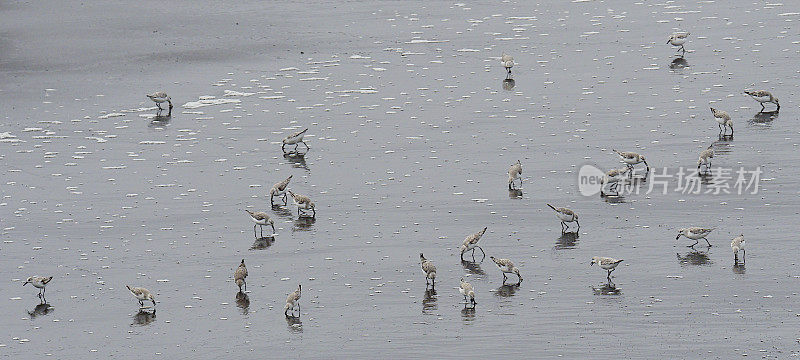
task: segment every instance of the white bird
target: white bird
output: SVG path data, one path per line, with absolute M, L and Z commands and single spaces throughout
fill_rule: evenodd
M 514 60 L 512 56 L 508 55 L 504 52 L 503 51 L 501 58 L 501 62 L 507 71 L 507 74 L 511 75 L 511 69 L 514 65 Z
M 23 286 L 30 283 L 35 287 L 39 289 L 38 297 L 43 300 L 45 295 L 46 289 L 46 285 L 52 280 L 52 276 L 48 277 L 38 276 L 30 276 L 23 284 Z
M 127 285 L 126 286 L 133 296 L 139 301 L 140 307 L 143 307 L 143 302 L 148 300 L 152 302 L 154 307 L 157 306 L 153 296 L 149 290 L 145 288 L 141 287 L 131 287 Z
M 433 286 L 435 284 L 436 272 L 437 270 L 435 266 L 431 261 L 426 259 L 423 255 L 423 253 L 420 253 L 420 258 L 422 270 L 426 273 L 426 285 L 427 287 L 429 280 Z
M 739 264 L 738 263 L 738 254 L 740 250 L 742 251 L 743 255 L 743 263 L 746 262 L 745 255 L 746 257 L 745 246 L 745 240 L 743 234 L 739 236 L 734 238 L 731 242 L 731 246 L 733 253 L 734 251 L 735 259 L 735 263 Z
M 562 230 L 563 233 L 568 227 L 567 222 L 576 222 L 577 226 L 579 231 L 580 225 L 578 221 L 578 215 L 571 210 L 567 208 L 562 207 L 558 208 L 553 207 L 551 204 L 546 204 L 555 211 L 557 216 L 561 220 Z
M 510 190 L 513 189 L 515 179 L 520 179 L 520 187 L 522 183 L 521 175 L 522 173 L 522 167 L 519 159 L 517 162 L 511 165 L 508 171 L 508 185 Z
M 507 274 L 515 274 L 518 278 L 518 283 L 521 283 L 522 279 L 519 269 L 515 266 L 511 260 L 503 258 L 496 258 L 490 255 L 490 258 L 496 265 L 499 268 L 503 274 L 503 285 L 507 279 Z
M 687 37 L 691 34 L 687 32 L 685 33 L 673 33 L 669 38 L 667 42 L 667 43 L 672 45 L 675 46 L 680 46 L 680 50 L 682 50 L 684 54 L 685 52 L 684 43 L 686 42 L 687 38 Z
M 291 309 L 293 313 L 296 305 L 299 316 L 300 309 L 299 300 L 301 296 L 301 285 L 298 285 L 298 288 L 287 296 L 285 308 L 285 316 L 289 317 L 288 311 Z
M 473 258 L 474 260 L 474 252 L 475 248 L 480 249 L 485 258 L 485 253 L 481 247 L 477 245 L 479 241 L 486 231 L 487 227 L 484 228 L 484 229 L 471 235 L 467 236 L 460 247 L 461 259 L 463 262 L 463 254 L 471 249 Z
M 688 247 L 693 247 L 699 243 L 699 239 L 703 239 L 707 241 L 708 247 L 712 246 L 706 237 L 708 235 L 715 229 L 713 228 L 688 227 L 690 228 L 683 228 L 679 229 L 676 239 L 677 241 L 682 235 L 690 239 L 695 240 L 694 244 L 687 246 Z
M 616 259 L 608 257 L 602 257 L 594 256 L 591 261 L 590 266 L 595 264 L 599 265 L 603 269 L 608 270 L 607 278 L 609 281 L 611 280 L 610 275 L 615 269 L 623 260 L 621 259 Z
M 605 196 L 607 194 L 603 191 L 606 184 L 610 184 L 609 189 L 610 191 L 614 191 L 619 196 L 618 183 L 624 181 L 625 175 L 630 168 L 622 168 L 620 169 L 612 169 L 606 172 L 603 177 L 601 181 L 601 186 L 600 188 L 601 192 L 601 196 Z
M 307 150 L 310 149 L 303 139 L 305 133 L 307 132 L 308 128 L 303 130 L 289 135 L 283 139 L 282 143 L 282 151 L 286 152 L 284 150 L 285 145 L 295 145 L 294 151 L 296 151 L 299 143 L 303 143 L 306 146 Z
M 242 286 L 246 291 L 246 282 L 245 278 L 249 275 L 245 265 L 245 261 L 243 258 L 241 262 L 234 274 L 234 279 L 235 283 L 239 288 L 239 292 L 242 292 Z
M 730 116 L 726 111 L 719 110 L 712 107 L 710 108 L 715 119 L 718 123 L 718 125 L 723 136 L 725 135 L 728 127 L 731 129 L 731 137 L 733 134 L 733 124 Z
M 310 210 L 313 212 L 311 217 L 315 217 L 316 212 L 315 211 L 315 206 L 314 202 L 312 202 L 308 196 L 298 194 L 291 192 L 293 191 L 288 191 L 289 195 L 292 196 L 294 202 L 298 208 L 298 216 L 300 216 L 301 210 L 305 211 Z
M 475 301 L 475 296 L 474 287 L 470 283 L 466 282 L 462 278 L 460 281 L 460 285 L 459 290 L 460 294 L 464 296 L 465 304 L 465 308 L 469 297 L 469 301 L 473 307 L 478 303 Z
M 268 225 L 272 227 L 274 233 L 275 231 L 274 222 L 266 212 L 254 212 L 246 209 L 245 211 L 250 215 L 252 221 L 255 223 L 254 228 L 254 237 L 257 237 L 256 232 L 256 226 L 261 226 L 261 234 L 263 238 L 263 226 Z
M 649 166 L 644 156 L 639 154 L 635 152 L 622 152 L 612 149 L 613 153 L 614 151 L 626 165 L 628 169 L 632 171 L 635 165 L 643 162 L 646 166 L 646 171 L 649 172 Z
M 774 103 L 777 107 L 776 111 L 780 109 L 779 100 L 775 97 L 768 91 L 761 90 L 757 91 L 747 91 L 746 89 L 745 93 L 760 103 L 762 107 L 762 112 L 765 108 L 764 103 Z
M 711 160 L 714 156 L 713 144 L 706 149 L 701 152 L 698 159 L 697 169 L 699 173 L 701 166 L 705 165 L 706 171 L 710 171 L 711 164 Z
M 171 102 L 171 98 L 165 93 L 167 92 L 159 91 L 159 92 L 155 92 L 151 94 L 147 94 L 146 96 L 156 103 L 158 107 L 159 110 L 163 110 L 161 107 L 161 103 L 166 102 L 168 101 L 170 113 L 173 106 Z
M 289 183 L 293 176 L 294 175 L 290 175 L 289 177 L 284 180 L 274 184 L 270 191 L 270 197 L 271 205 L 274 205 L 273 199 L 276 197 L 282 198 L 285 206 L 287 203 L 287 188 Z

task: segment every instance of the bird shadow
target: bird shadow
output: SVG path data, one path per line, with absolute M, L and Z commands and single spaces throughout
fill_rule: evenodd
M 773 120 L 777 119 L 779 115 L 779 111 L 769 111 L 767 112 L 761 111 L 756 113 L 752 118 L 748 120 L 748 125 L 771 125 Z
M 740 263 L 737 261 L 735 261 L 733 267 L 732 265 L 732 269 L 733 273 L 738 274 L 745 274 L 746 270 L 745 265 L 744 263 Z
M 299 216 L 294 222 L 293 232 L 296 231 L 307 231 L 311 229 L 316 221 L 316 217 Z
M 576 247 L 579 236 L 578 232 L 565 232 L 567 233 L 562 233 L 560 237 L 556 241 L 555 249 L 561 250 L 564 249 L 572 249 Z
M 522 199 L 523 193 L 521 189 L 510 189 L 508 190 L 509 196 L 509 198 L 514 199 Z
M 53 312 L 54 308 L 49 304 L 45 302 L 41 302 L 35 306 L 33 310 L 29 311 L 26 310 L 31 320 L 39 316 L 42 316 L 47 315 Z
M 156 313 L 154 308 L 152 311 L 147 311 L 143 309 L 139 309 L 137 313 L 133 315 L 133 322 L 131 325 L 145 326 L 153 322 L 156 318 Z
M 512 78 L 510 78 L 510 73 L 507 78 L 502 81 L 502 88 L 507 91 L 510 91 L 514 89 L 515 85 L 515 80 Z
M 283 154 L 283 156 L 292 166 L 296 168 L 301 168 L 310 171 L 305 158 L 306 152 L 291 151 Z
M 625 192 L 618 192 L 616 193 L 610 193 L 601 194 L 601 199 L 607 203 L 612 204 L 617 204 L 626 203 L 626 197 L 622 194 Z
M 303 333 L 302 322 L 299 316 L 295 316 L 291 315 L 292 316 L 286 316 L 286 320 L 289 332 L 292 333 Z
M 467 306 L 467 303 L 464 304 L 465 307 L 461 310 L 462 320 L 465 324 L 470 324 L 475 320 L 476 314 L 476 310 L 474 306 L 473 307 Z
M 679 254 L 681 253 L 676 253 L 676 257 L 681 265 L 698 265 L 696 266 L 710 265 L 712 262 L 709 257 L 707 252 L 704 252 L 696 250 L 692 250 L 684 255 Z
M 506 298 L 514 296 L 520 286 L 520 283 L 517 283 L 513 284 L 504 284 L 498 288 L 497 288 L 495 292 L 495 296 Z
M 256 239 L 252 245 L 251 244 L 250 250 L 263 250 L 268 248 L 273 244 L 275 240 L 275 236 L 264 236 L 266 237 L 261 237 Z
M 614 283 L 609 280 L 609 281 L 596 287 L 591 285 L 592 290 L 595 295 L 621 295 L 621 289 L 616 287 Z
M 438 308 L 437 300 L 438 300 L 436 289 L 431 287 L 425 290 L 424 296 L 422 301 L 423 309 L 423 313 L 425 313 L 437 310 Z
M 485 275 L 485 273 L 482 269 L 479 262 L 465 260 L 461 260 L 461 263 L 462 267 L 470 273 L 476 275 Z
M 235 296 L 236 306 L 241 309 L 241 311 L 243 315 L 247 315 L 249 312 L 250 300 L 248 295 L 243 292 L 239 291 L 240 292 L 237 292 Z
M 677 70 L 689 67 L 689 63 L 688 62 L 684 57 L 683 55 L 678 55 L 678 56 L 671 60 L 670 65 L 669 63 L 669 68 L 673 70 Z
M 148 119 L 151 121 L 148 123 L 148 127 L 153 128 L 161 127 L 164 126 L 168 125 L 171 121 L 172 117 L 170 111 L 170 113 L 166 115 L 162 115 L 159 113 L 157 113 Z
M 286 220 L 292 220 L 294 219 L 294 215 L 293 213 L 288 207 L 280 205 L 275 204 L 271 206 L 273 211 L 278 217 L 280 217 Z

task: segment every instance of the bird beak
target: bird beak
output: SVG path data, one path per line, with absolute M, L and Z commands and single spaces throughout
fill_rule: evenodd
M 23 283 L 23 287 L 24 286 L 30 282 L 27 281 Z
M 678 240 L 680 238 L 681 234 L 678 234 L 675 239 Z

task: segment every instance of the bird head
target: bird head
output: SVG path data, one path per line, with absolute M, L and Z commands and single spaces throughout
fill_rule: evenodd
M 599 263 L 599 258 L 597 257 L 593 257 L 590 263 L 590 266 L 593 266 L 594 264 Z
M 682 229 L 679 229 L 677 237 L 676 235 L 676 240 L 680 238 L 680 236 L 684 235 L 684 233 L 686 230 L 685 228 L 681 228 Z
M 25 285 L 32 282 L 33 277 L 28 277 L 24 283 L 23 284 L 24 287 Z

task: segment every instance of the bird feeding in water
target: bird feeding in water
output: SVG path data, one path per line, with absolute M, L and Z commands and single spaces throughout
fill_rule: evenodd
M 165 102 L 169 102 L 168 103 L 170 114 L 173 107 L 173 105 L 171 102 L 171 97 L 166 94 L 166 92 L 160 91 L 159 92 L 155 92 L 151 94 L 147 94 L 146 96 L 150 99 L 155 102 L 159 110 L 160 111 L 164 109 L 161 107 L 161 103 Z
M 747 91 L 747 89 L 744 93 L 750 96 L 761 104 L 762 108 L 762 112 L 765 108 L 765 103 L 774 103 L 777 107 L 776 111 L 780 110 L 779 100 L 775 97 L 768 91 L 761 90 L 757 91 Z
M 252 221 L 254 222 L 254 236 L 258 237 L 256 236 L 256 226 L 260 226 L 261 231 L 261 235 L 263 238 L 263 226 L 268 225 L 272 227 L 274 233 L 275 231 L 274 222 L 266 212 L 254 212 L 249 210 L 245 210 L 250 216 Z
M 578 221 L 578 214 L 567 208 L 562 207 L 556 208 L 550 204 L 546 205 L 555 211 L 557 216 L 561 221 L 562 228 L 562 232 L 565 232 L 569 228 L 568 222 L 576 222 L 578 232 L 580 229 L 580 225 Z
M 522 185 L 522 181 L 521 177 L 522 171 L 522 167 L 519 159 L 517 162 L 511 165 L 508 171 L 508 186 L 510 191 L 516 187 L 514 183 L 518 178 L 520 181 L 520 188 Z
M 745 247 L 744 249 L 745 244 L 745 240 L 743 234 L 741 234 L 741 235 L 734 238 L 731 243 L 731 247 L 735 257 L 735 263 L 738 264 L 738 255 L 739 251 L 742 251 L 743 255 L 742 260 L 743 258 L 743 265 L 746 261 L 745 256 L 746 256 Z
M 733 136 L 733 124 L 730 116 L 727 112 L 710 107 L 711 111 L 715 119 L 718 123 L 720 129 L 720 133 L 724 136 L 726 136 L 727 128 L 731 128 L 731 132 L 730 136 Z
M 666 44 L 670 44 L 674 46 L 680 46 L 680 49 L 684 54 L 686 50 L 685 51 L 684 45 L 690 33 L 686 32 L 687 33 L 673 33 L 669 38 Z
M 313 203 L 308 196 L 298 194 L 291 192 L 293 191 L 288 191 L 289 195 L 292 196 L 294 202 L 297 206 L 298 210 L 298 216 L 301 216 L 301 209 L 304 215 L 309 210 L 313 211 L 311 217 L 315 217 L 316 214 L 314 201 Z
M 148 289 L 141 287 L 131 287 L 127 285 L 126 286 L 131 293 L 139 302 L 140 308 L 144 308 L 144 301 L 151 301 L 154 308 L 156 305 L 156 301 L 155 303 L 154 297 Z
M 271 205 L 275 205 L 273 201 L 274 197 L 282 198 L 284 205 L 287 205 L 287 188 L 289 183 L 293 176 L 292 174 L 284 180 L 274 184 L 270 191 L 270 199 Z
M 608 257 L 600 257 L 596 256 L 591 259 L 590 266 L 596 264 L 603 269 L 608 271 L 607 275 L 607 279 L 610 281 L 611 280 L 610 275 L 615 269 L 623 260 L 621 259 L 616 259 Z
M 293 316 L 295 307 L 297 308 L 298 316 L 299 316 L 300 309 L 299 300 L 301 296 L 301 285 L 298 285 L 298 288 L 287 296 L 284 315 L 288 317 Z M 292 311 L 292 315 L 289 315 L 288 311 L 291 309 Z
M 465 308 L 469 302 L 474 308 L 477 303 L 475 300 L 475 296 L 474 287 L 469 283 L 464 281 L 463 277 L 460 281 L 460 285 L 459 290 L 460 294 L 464 296 L 465 304 Z
M 490 256 L 490 258 L 496 265 L 500 269 L 503 274 L 503 283 L 504 285 L 507 279 L 507 274 L 515 274 L 518 278 L 518 283 L 521 283 L 522 279 L 519 269 L 515 266 L 511 260 L 502 258 L 495 258 L 494 256 Z
M 35 287 L 39 289 L 39 292 L 37 296 L 41 299 L 44 299 L 46 290 L 46 286 L 53 278 L 52 276 L 48 277 L 40 276 L 32 276 L 27 278 L 23 285 L 31 284 Z
M 472 250 L 472 256 L 474 261 L 475 248 L 480 249 L 485 259 L 485 253 L 481 247 L 477 245 L 479 241 L 486 231 L 487 227 L 484 228 L 484 229 L 471 235 L 467 236 L 460 247 L 460 253 L 462 262 L 463 260 L 463 254 L 468 251 Z
M 239 292 L 242 292 L 242 286 L 246 291 L 246 280 L 245 280 L 248 275 L 247 269 L 245 265 L 245 261 L 243 258 L 241 262 L 234 274 L 234 279 L 235 283 L 239 288 Z
M 513 57 L 503 52 L 501 58 L 501 62 L 507 72 L 507 76 L 511 76 L 511 69 L 512 69 L 514 65 L 514 61 Z
M 430 281 L 431 287 L 435 286 L 436 268 L 434 264 L 429 260 L 424 257 L 423 253 L 420 253 L 420 260 L 422 269 L 426 275 L 426 288 Z
M 634 170 L 634 165 L 641 163 L 644 163 L 646 166 L 646 171 L 649 172 L 649 166 L 644 156 L 639 154 L 635 152 L 624 152 L 618 151 L 614 149 L 613 152 L 615 152 L 626 165 L 631 172 Z
M 704 239 L 707 243 L 709 248 L 712 246 L 706 237 L 708 235 L 715 229 L 712 228 L 689 227 L 691 228 L 683 228 L 679 229 L 676 239 L 677 241 L 682 235 L 690 239 L 695 240 L 694 244 L 687 246 L 688 247 L 693 247 L 699 243 L 699 239 Z
M 282 150 L 285 154 L 285 145 L 295 145 L 294 150 L 296 153 L 299 143 L 302 143 L 307 148 L 306 150 L 310 149 L 308 145 L 304 142 L 303 138 L 305 133 L 307 132 L 308 128 L 303 130 L 289 135 L 283 139 L 282 144 Z

